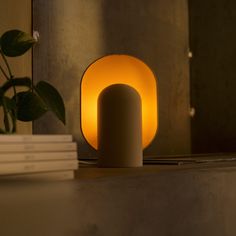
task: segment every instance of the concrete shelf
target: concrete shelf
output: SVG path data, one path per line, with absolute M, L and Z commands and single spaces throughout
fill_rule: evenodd
M 120 168 L 112 169 L 108 168 L 82 167 L 78 170 L 76 179 L 71 181 L 53 182 L 8 182 L 0 184 L 0 235 L 8 236 L 15 235 L 21 236 L 25 235 L 44 236 L 54 235 L 61 236 L 67 235 L 74 236 L 102 235 L 123 236 L 129 235 L 150 236 L 156 235 L 161 236 L 173 235 L 190 236 L 208 235 L 221 236 L 227 236 L 236 235 L 235 219 L 236 215 L 236 190 L 235 186 L 236 178 L 236 166 L 228 163 L 214 166 L 162 166 L 145 166 L 141 168 Z

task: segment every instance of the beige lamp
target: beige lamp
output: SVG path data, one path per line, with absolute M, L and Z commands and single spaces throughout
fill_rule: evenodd
M 157 94 L 157 82 L 153 73 L 147 65 L 137 58 L 127 55 L 108 55 L 97 60 L 88 67 L 83 76 L 81 83 L 81 127 L 83 135 L 89 144 L 99 152 L 99 165 L 105 167 L 133 167 L 142 166 L 142 150 L 150 144 L 156 133 L 158 126 L 158 116 L 157 111 L 158 107 Z

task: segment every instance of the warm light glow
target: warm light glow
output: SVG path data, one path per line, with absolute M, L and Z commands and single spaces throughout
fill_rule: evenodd
M 113 84 L 126 84 L 137 90 L 141 97 L 142 101 L 142 138 L 143 148 L 147 147 L 154 137 L 157 130 L 158 122 L 158 116 L 157 111 L 158 107 L 157 100 L 157 90 L 156 86 L 157 82 L 153 73 L 147 65 L 140 60 L 134 57 L 126 55 L 110 55 L 99 59 L 89 66 L 85 72 L 81 84 L 81 121 L 82 131 L 84 136 L 90 145 L 97 149 L 97 100 L 100 93 L 104 88 Z

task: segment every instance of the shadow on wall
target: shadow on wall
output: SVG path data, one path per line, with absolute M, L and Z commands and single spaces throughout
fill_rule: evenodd
M 186 1 L 162 1 L 152 0 L 148 1 L 138 0 L 134 2 L 123 0 L 118 1 L 112 0 L 102 2 L 103 16 L 103 22 L 104 50 L 107 54 L 129 54 L 142 60 L 152 69 L 158 80 L 159 94 L 159 129 L 157 134 L 151 145 L 145 151 L 144 155 L 171 154 L 177 154 L 190 153 L 190 119 L 188 115 L 189 103 L 189 81 L 187 52 L 188 44 L 188 11 Z
M 190 45 L 194 56 L 191 62 L 191 103 L 196 109 L 196 115 L 192 122 L 192 147 L 194 153 L 199 152 L 207 153 L 208 152 L 235 152 L 236 148 L 236 111 L 235 107 L 236 101 L 235 95 L 236 87 L 235 67 L 236 67 L 235 59 L 236 49 L 236 32 L 235 30 L 236 16 L 235 12 L 236 4 L 235 0 L 221 1 L 207 1 L 203 4 L 196 0 L 189 0 L 190 30 Z

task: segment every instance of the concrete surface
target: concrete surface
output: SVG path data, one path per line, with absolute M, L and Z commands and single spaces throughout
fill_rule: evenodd
M 0 235 L 9 236 L 15 235 L 22 236 L 55 236 L 98 236 L 152 236 L 156 235 L 161 236 L 206 236 L 210 235 L 219 236 L 234 236 L 236 232 L 235 222 L 236 214 L 236 190 L 235 186 L 236 168 L 223 168 L 203 170 L 168 171 L 159 172 L 157 167 L 156 173 L 147 173 L 141 176 L 138 172 L 128 175 L 89 179 L 79 179 L 67 182 L 45 183 L 1 182 L 0 189 Z
M 65 99 L 67 111 L 67 124 L 64 128 L 56 119 L 49 114 L 33 124 L 34 133 L 57 133 L 68 132 L 74 135 L 79 145 L 79 157 L 96 157 L 96 153 L 88 146 L 81 133 L 80 128 L 80 80 L 86 68 L 97 59 L 108 54 L 119 53 L 128 54 L 139 58 L 149 65 L 157 76 L 159 87 L 159 127 L 158 134 L 151 145 L 145 151 L 144 155 L 171 154 L 181 154 L 190 152 L 190 142 L 189 93 L 189 68 L 187 55 L 188 51 L 188 9 L 186 0 L 137 0 L 133 1 L 121 0 L 88 0 L 53 0 L 49 1 L 35 0 L 33 4 L 33 20 L 34 28 L 40 32 L 40 44 L 35 47 L 34 54 L 34 77 L 35 81 L 43 79 L 47 80 L 56 86 Z

